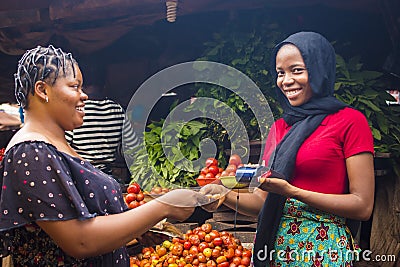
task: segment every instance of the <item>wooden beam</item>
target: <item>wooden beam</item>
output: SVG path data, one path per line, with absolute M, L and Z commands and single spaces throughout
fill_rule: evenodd
M 22 10 L 37 9 L 48 8 L 48 7 L 52 1 L 53 0 L 28 0 L 30 1 L 24 0 L 1 0 L 0 11 L 9 11 Z
M 133 12 L 137 14 L 149 15 L 149 14 L 157 12 L 164 12 L 164 6 L 163 1 L 157 0 L 136 1 L 126 0 L 85 0 L 78 3 L 74 3 L 69 0 L 63 0 L 59 1 L 55 1 L 49 6 L 50 20 L 67 19 L 72 19 L 75 21 L 97 19 L 107 17 L 107 18 L 118 17 L 122 15 L 129 15 Z

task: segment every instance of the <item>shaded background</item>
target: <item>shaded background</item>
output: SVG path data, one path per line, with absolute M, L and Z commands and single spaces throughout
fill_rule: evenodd
M 21 0 L 3 0 L 0 4 L 0 102 L 8 102 L 15 103 L 13 92 L 14 83 L 13 78 L 17 61 L 26 50 L 39 45 L 53 44 L 71 52 L 80 63 L 86 83 L 104 83 L 108 96 L 126 107 L 135 91 L 144 81 L 163 68 L 182 62 L 194 60 L 202 56 L 205 48 L 203 44 L 212 39 L 214 33 L 227 26 L 233 21 L 242 21 L 245 28 L 255 16 L 263 16 L 270 21 L 276 21 L 287 32 L 306 30 L 318 31 L 330 40 L 341 44 L 337 52 L 344 56 L 360 55 L 366 68 L 384 72 L 392 87 L 398 87 L 400 73 L 399 46 L 400 5 L 398 0 L 361 0 L 353 1 L 339 0 L 335 1 L 323 0 L 284 1 L 268 0 L 187 0 L 178 2 L 177 18 L 174 23 L 167 22 L 165 1 L 155 0 L 132 1 L 124 0 L 37 0 L 28 2 Z M 186 88 L 177 88 L 178 95 L 161 99 L 157 106 L 157 117 L 163 117 L 174 100 L 189 98 L 192 92 Z

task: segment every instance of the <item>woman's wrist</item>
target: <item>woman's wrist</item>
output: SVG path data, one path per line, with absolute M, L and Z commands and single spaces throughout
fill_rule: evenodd
M 299 200 L 300 196 L 300 193 L 301 189 L 295 186 L 289 184 L 290 187 L 288 191 L 290 192 L 287 195 L 287 197 L 294 198 Z
M 162 219 L 170 217 L 172 213 L 171 210 L 172 206 L 170 205 L 169 205 L 161 200 L 155 199 L 154 200 L 147 203 L 148 204 L 152 205 L 151 209 L 149 206 L 149 209 L 156 210 L 158 215 Z

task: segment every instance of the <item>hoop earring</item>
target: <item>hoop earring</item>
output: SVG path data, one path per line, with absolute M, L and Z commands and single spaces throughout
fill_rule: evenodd
M 49 96 L 45 96 L 45 102 L 48 103 L 49 102 L 48 97 Z

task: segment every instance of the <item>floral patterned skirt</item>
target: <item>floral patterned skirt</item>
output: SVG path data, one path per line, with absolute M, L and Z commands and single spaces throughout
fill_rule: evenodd
M 345 219 L 319 210 L 311 207 L 295 199 L 289 198 L 286 201 L 276 239 L 275 245 L 275 249 L 270 266 L 281 266 L 300 267 L 311 266 L 342 267 L 353 266 L 352 262 L 357 260 L 361 251 L 354 241 L 348 228 L 345 224 Z

